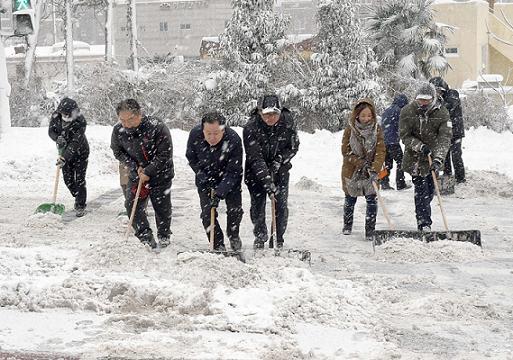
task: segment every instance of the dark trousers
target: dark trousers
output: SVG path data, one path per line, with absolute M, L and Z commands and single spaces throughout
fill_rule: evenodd
M 456 139 L 451 145 L 446 157 L 444 165 L 444 175 L 452 175 L 452 165 L 454 166 L 455 178 L 457 182 L 465 181 L 465 170 L 463 161 L 462 156 L 462 139 Z M 452 158 L 452 163 L 450 162 Z
M 243 216 L 241 188 L 233 191 L 228 194 L 225 199 L 227 210 L 227 228 L 226 230 L 228 238 L 232 241 L 239 238 L 239 232 L 240 224 Z M 201 219 L 207 235 L 207 238 L 210 239 L 210 216 L 211 212 L 210 199 L 210 189 L 202 189 L 198 188 L 198 192 L 200 200 L 201 212 Z M 218 221 L 218 212 L 215 210 L 215 220 L 214 249 L 218 249 L 222 244 L 224 247 L 224 235 L 222 230 Z
M 416 216 L 418 228 L 420 231 L 423 226 L 431 226 L 432 222 L 431 217 L 431 202 L 434 196 L 434 184 L 433 179 L 430 173 L 427 177 L 417 176 L 413 176 L 412 179 L 414 186 L 414 195 Z
M 72 196 L 75 198 L 75 209 L 81 209 L 86 207 L 87 194 L 86 183 L 86 174 L 88 163 L 88 158 L 89 154 L 83 154 L 85 155 L 74 156 L 71 160 L 66 162 L 62 168 L 63 179 Z
M 152 230 L 148 221 L 146 209 L 149 198 L 150 199 L 154 210 L 157 229 L 157 234 L 158 238 L 169 239 L 171 232 L 170 228 L 172 212 L 171 197 L 171 188 L 172 182 L 170 181 L 164 183 L 152 186 L 147 197 L 139 199 L 134 216 L 133 227 L 137 238 L 143 242 L 149 242 L 154 239 Z M 131 179 L 128 184 L 125 198 L 126 198 L 125 206 L 128 214 L 130 216 L 136 192 L 131 190 L 138 185 Z
M 374 193 L 374 195 L 366 195 L 365 197 L 367 204 L 366 210 L 365 229 L 366 235 L 372 235 L 375 229 L 376 220 L 377 212 L 377 197 Z M 354 213 L 354 208 L 357 201 L 357 197 L 353 197 L 345 193 L 344 214 L 344 229 L 352 229 Z
M 386 145 L 386 149 L 385 166 L 388 170 L 389 174 L 393 168 L 393 164 L 394 160 L 397 164 L 396 173 L 396 185 L 398 189 L 405 188 L 406 186 L 404 172 L 402 169 L 403 152 L 399 144 L 392 144 L 390 145 Z M 382 179 L 382 182 L 389 185 L 389 175 L 388 175 Z
M 255 241 L 264 242 L 268 241 L 268 231 L 266 221 L 266 201 L 268 196 L 264 188 L 259 186 L 253 186 L 248 188 L 250 194 L 251 202 L 250 214 L 251 220 L 254 226 L 253 232 L 255 237 Z M 288 221 L 288 198 L 289 172 L 282 174 L 274 181 L 277 188 L 276 198 L 276 241 L 279 243 L 283 243 Z

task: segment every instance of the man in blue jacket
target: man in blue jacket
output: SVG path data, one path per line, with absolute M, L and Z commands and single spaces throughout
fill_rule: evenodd
M 242 164 L 243 151 L 241 138 L 234 130 L 226 126 L 226 121 L 223 115 L 217 112 L 212 112 L 204 115 L 200 124 L 191 130 L 188 140 L 186 154 L 189 164 L 193 170 L 200 200 L 202 222 L 209 239 L 210 232 L 210 213 L 212 208 L 217 208 L 221 200 L 225 200 L 227 208 L 227 234 L 232 250 L 237 251 L 241 249 L 241 241 L 239 235 L 239 229 L 243 214 L 242 204 L 241 185 L 243 175 Z M 216 210 L 214 250 L 225 252 L 224 235 L 217 219 L 218 215 Z
M 382 126 L 384 134 L 384 138 L 386 147 L 386 151 L 385 166 L 389 173 L 392 169 L 394 160 L 397 164 L 396 173 L 396 182 L 397 190 L 402 190 L 411 187 L 406 184 L 404 174 L 402 167 L 403 152 L 400 145 L 399 128 L 399 121 L 401 109 L 408 104 L 408 100 L 405 94 L 400 94 L 395 97 L 392 105 L 385 110 L 382 116 Z M 384 190 L 393 190 L 389 182 L 389 175 L 388 175 L 381 180 L 381 188 Z

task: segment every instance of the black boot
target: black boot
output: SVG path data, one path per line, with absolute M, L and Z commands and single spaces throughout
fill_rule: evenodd
M 365 236 L 367 241 L 372 241 L 375 229 L 376 220 L 377 212 L 377 201 L 376 196 L 366 196 L 367 206 L 366 210 L 365 231 Z
M 352 231 L 353 222 L 354 210 L 354 204 L 351 203 L 346 199 L 344 206 L 344 221 L 343 234 L 346 235 L 350 235 Z

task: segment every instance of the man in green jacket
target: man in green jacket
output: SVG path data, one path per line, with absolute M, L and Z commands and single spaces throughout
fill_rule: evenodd
M 431 209 L 430 204 L 434 195 L 434 183 L 431 173 L 432 169 L 437 174 L 441 170 L 449 148 L 452 135 L 450 117 L 446 108 L 437 100 L 436 91 L 433 85 L 429 83 L 423 83 L 416 93 L 415 100 L 402 109 L 400 116 L 400 137 L 405 146 L 405 151 L 402 166 L 404 171 L 408 172 L 412 177 L 415 190 L 414 194 L 418 231 L 431 231 Z M 432 162 L 431 167 L 427 156 L 431 156 Z

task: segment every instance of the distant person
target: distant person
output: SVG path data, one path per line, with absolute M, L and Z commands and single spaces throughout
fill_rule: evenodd
M 389 178 L 391 170 L 393 169 L 393 162 L 395 161 L 397 165 L 396 172 L 396 187 L 398 191 L 412 187 L 405 183 L 404 172 L 402 168 L 403 152 L 400 144 L 399 129 L 399 121 L 401 109 L 408 104 L 408 98 L 403 94 L 399 94 L 394 99 L 392 105 L 385 110 L 382 116 L 382 128 L 384 135 L 384 140 L 386 147 L 385 167 L 388 173 L 381 181 L 381 188 L 384 190 L 393 190 L 393 187 L 391 187 Z
M 444 160 L 450 145 L 451 133 L 449 113 L 445 107 L 438 101 L 435 88 L 432 84 L 426 82 L 422 84 L 416 93 L 415 100 L 403 108 L 400 115 L 400 137 L 405 146 L 404 156 L 402 165 L 404 170 L 412 176 L 415 191 L 414 196 L 418 231 L 431 231 L 432 220 L 431 215 L 431 202 L 434 196 L 434 182 L 431 171 L 437 173 L 442 169 Z M 433 160 L 430 167 L 428 156 Z
M 250 118 L 243 130 L 243 140 L 246 153 L 245 172 L 245 179 L 251 198 L 250 216 L 254 227 L 253 232 L 255 236 L 254 249 L 262 249 L 268 238 L 268 231 L 266 223 L 265 209 L 267 196 L 271 201 L 276 200 L 276 238 L 277 248 L 282 248 L 288 221 L 288 206 L 289 172 L 292 166 L 291 161 L 298 151 L 299 141 L 296 125 L 291 112 L 287 108 L 281 107 L 278 95 L 264 95 L 259 106 L 251 111 Z
M 345 194 L 343 235 L 348 235 L 352 233 L 354 209 L 358 197 L 364 196 L 366 200 L 365 236 L 367 240 L 371 240 L 375 230 L 377 211 L 377 197 L 373 182 L 377 185 L 378 173 L 382 168 L 385 157 L 385 147 L 382 128 L 378 125 L 374 104 L 370 99 L 361 99 L 354 106 L 347 125 L 344 131 L 341 150 L 343 155 L 342 176 L 343 190 Z
M 163 249 L 170 244 L 170 228 L 172 211 L 171 204 L 171 186 L 174 175 L 173 150 L 171 135 L 167 126 L 161 121 L 149 116 L 142 114 L 140 106 L 135 99 L 128 99 L 119 103 L 116 110 L 120 122 L 114 126 L 111 139 L 111 148 L 117 160 L 129 168 L 129 180 L 127 185 L 125 206 L 129 216 L 134 202 L 139 180 L 144 183 L 140 193 L 138 202 L 135 212 L 133 226 L 136 236 L 142 243 L 154 248 L 158 246 L 147 218 L 146 209 L 149 197 L 155 212 L 158 242 Z
M 241 186 L 243 174 L 242 161 L 243 156 L 242 141 L 238 134 L 232 129 L 226 125 L 226 120 L 223 115 L 217 112 L 212 112 L 204 115 L 200 124 L 191 130 L 187 144 L 186 156 L 194 172 L 200 200 L 202 223 L 209 239 L 210 231 L 215 231 L 214 242 L 214 250 L 225 251 L 224 235 L 217 219 L 218 215 L 216 210 L 215 227 L 211 229 L 210 219 L 211 209 L 218 208 L 220 201 L 225 200 L 227 209 L 227 226 L 226 231 L 232 250 L 239 251 L 242 245 L 239 235 L 239 229 L 243 214 L 242 203 L 242 191 Z
M 81 113 L 76 101 L 66 97 L 62 99 L 57 108 L 52 114 L 49 126 L 48 133 L 51 139 L 56 142 L 59 153 L 59 157 L 56 165 L 61 167 L 64 181 L 71 194 L 75 199 L 74 209 L 77 217 L 81 217 L 85 215 L 87 195 L 86 182 L 86 173 L 88 164 L 89 150 L 89 145 L 85 133 L 87 124 L 85 118 Z
M 462 109 L 458 91 L 454 89 L 450 89 L 447 83 L 440 77 L 435 77 L 429 80 L 435 87 L 437 91 L 437 95 L 439 99 L 448 110 L 452 124 L 452 135 L 451 144 L 444 163 L 443 175 L 452 175 L 452 164 L 454 168 L 455 179 L 457 183 L 462 183 L 466 182 L 464 164 L 462 156 L 462 140 L 465 135 L 464 123 L 462 113 Z

